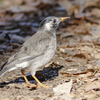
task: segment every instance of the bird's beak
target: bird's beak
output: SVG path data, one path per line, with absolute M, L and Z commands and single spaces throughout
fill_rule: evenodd
M 61 17 L 61 21 L 63 21 L 71 17 Z

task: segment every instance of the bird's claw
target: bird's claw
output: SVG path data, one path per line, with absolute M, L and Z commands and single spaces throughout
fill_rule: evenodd
M 24 84 L 24 87 L 31 88 L 37 88 L 37 85 L 35 84 L 27 83 L 29 84 Z
M 41 84 L 39 84 L 40 86 L 45 88 L 54 87 L 52 86 L 48 86 Z

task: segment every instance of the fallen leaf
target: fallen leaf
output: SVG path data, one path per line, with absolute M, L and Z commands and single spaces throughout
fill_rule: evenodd
M 80 53 L 81 54 L 77 54 L 73 55 L 73 57 L 84 58 L 85 60 L 86 56 L 84 54 Z
M 96 8 L 92 9 L 91 14 L 92 12 L 92 16 L 100 17 L 100 9 Z
M 72 86 L 72 79 L 70 82 L 64 83 L 61 84 L 54 88 L 53 89 L 53 90 L 55 93 L 53 97 L 48 100 L 72 100 L 73 97 L 74 96 L 70 94 L 70 93 Z
M 72 79 L 70 82 L 64 83 L 61 84 L 54 88 L 53 87 L 53 91 L 56 93 L 54 94 L 61 94 L 66 93 L 68 96 L 72 87 Z
M 64 33 L 62 34 L 61 35 L 61 39 L 71 37 L 75 36 L 74 35 L 73 33 Z
M 83 37 L 83 40 L 87 42 L 92 42 L 92 36 L 88 35 L 87 35 Z
M 80 20 L 76 19 L 72 20 L 75 21 L 73 22 L 79 25 L 84 24 L 85 16 L 83 16 Z
M 82 46 L 78 48 L 79 50 L 84 51 L 88 53 L 93 52 L 93 48 L 89 46 Z M 92 45 L 91 43 L 90 45 Z
M 93 37 L 93 38 L 97 38 L 100 37 L 100 30 L 91 30 L 90 33 Z
M 100 53 L 95 53 L 94 58 L 96 59 L 100 59 Z
M 88 82 L 88 84 L 86 86 L 86 91 L 92 90 L 95 89 L 100 89 L 100 81 L 94 81 L 92 82 Z
M 92 72 L 93 74 L 94 70 L 95 69 L 87 69 L 86 71 L 80 72 L 66 73 L 68 72 L 60 72 L 60 74 L 65 75 L 67 77 L 78 76 L 76 75 L 87 74 L 88 72 Z M 75 71 L 75 70 L 74 69 L 74 71 Z
M 74 13 L 75 7 L 75 6 L 71 4 L 72 3 L 67 0 L 58 0 L 58 4 L 64 8 L 65 8 L 66 11 L 70 14 Z

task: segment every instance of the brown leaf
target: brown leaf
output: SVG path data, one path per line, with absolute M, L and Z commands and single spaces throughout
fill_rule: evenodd
M 67 76 L 65 77 L 69 77 L 76 76 L 82 74 L 87 74 L 89 72 L 94 72 L 94 69 L 86 69 L 88 70 L 78 73 L 77 72 L 75 73 L 76 72 L 72 73 L 62 72 L 59 73 L 61 74 Z
M 88 82 L 86 86 L 86 91 L 89 91 L 95 89 L 100 89 L 100 80 L 98 81 Z
M 72 20 L 75 21 L 73 22 L 79 25 L 83 24 L 85 19 L 85 16 L 84 15 L 81 19 L 81 20 L 76 19 Z
M 50 4 L 46 3 L 42 3 L 38 5 L 37 8 L 40 9 L 46 8 L 50 7 Z
M 100 59 L 100 53 L 95 53 L 94 58 L 96 59 Z
M 93 16 L 100 17 L 100 9 L 96 8 L 94 8 L 93 10 L 92 8 L 91 15 Z
M 58 4 L 64 8 L 65 8 L 65 9 L 69 14 L 73 14 L 75 9 L 75 6 L 71 4 L 72 3 L 67 0 L 58 0 Z
M 86 59 L 86 56 L 84 54 L 80 53 L 81 54 L 76 54 L 72 56 L 74 57 L 82 58 Z
M 73 37 L 75 35 L 72 33 L 63 33 L 65 34 L 61 34 L 61 38 L 63 39 L 64 38 Z

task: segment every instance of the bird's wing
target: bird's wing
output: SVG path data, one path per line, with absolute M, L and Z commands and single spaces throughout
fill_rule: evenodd
M 1 65 L 0 72 L 0 76 L 7 72 L 7 71 L 14 68 L 14 69 L 16 69 L 14 65 L 17 64 L 19 64 L 23 62 L 27 62 L 36 58 L 40 56 L 41 55 L 43 55 L 48 48 L 51 41 L 51 39 L 47 36 L 46 35 L 46 34 L 42 32 L 43 33 L 40 32 L 39 34 L 37 33 L 27 40 L 22 46 L 19 50 L 18 52 L 17 52 L 9 58 L 7 62 L 2 66 Z
M 44 54 L 44 53 L 47 49 L 51 40 L 50 39 L 48 36 L 41 34 L 36 33 L 35 35 L 34 35 L 29 39 L 25 42 L 19 50 L 20 51 L 10 57 L 8 60 L 7 64 L 11 63 L 17 60 L 18 62 L 20 60 L 19 64 L 20 63 L 26 61 L 31 60 L 43 54 Z

